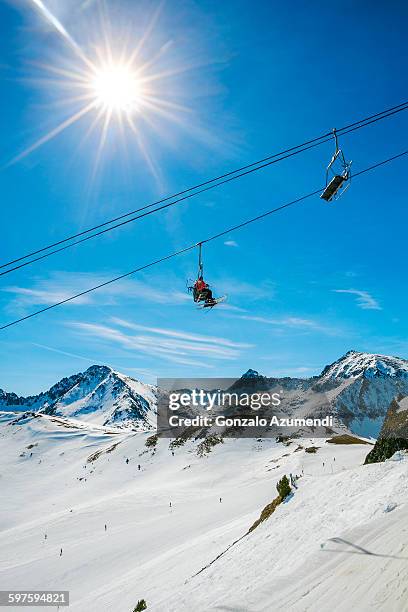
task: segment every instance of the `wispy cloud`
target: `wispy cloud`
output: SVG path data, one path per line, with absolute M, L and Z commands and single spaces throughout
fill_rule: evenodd
M 11 285 L 3 287 L 0 291 L 11 296 L 9 303 L 5 307 L 5 311 L 14 314 L 26 314 L 33 307 L 47 306 L 63 301 L 72 296 L 84 292 L 93 287 L 103 284 L 119 273 L 116 269 L 105 273 L 55 271 L 46 277 L 33 279 L 25 285 Z M 168 306 L 179 306 L 191 302 L 191 296 L 187 292 L 177 288 L 181 286 L 180 279 L 171 279 L 161 276 L 155 276 L 153 280 L 147 280 L 139 277 L 125 279 L 105 286 L 94 292 L 86 294 L 66 303 L 72 307 L 95 305 L 102 306 L 111 306 L 135 301 L 156 304 L 164 304 Z M 231 278 L 219 280 L 215 279 L 213 283 L 215 288 L 222 288 L 222 292 L 228 295 L 229 300 L 221 308 L 226 311 L 245 312 L 240 303 L 240 299 L 244 305 L 250 301 L 265 300 L 271 299 L 274 294 L 274 287 L 270 281 L 265 281 L 257 285 Z
M 214 367 L 209 361 L 213 360 L 233 360 L 239 357 L 242 349 L 251 348 L 249 344 L 238 343 L 226 338 L 209 336 L 165 328 L 148 327 L 121 319 L 114 318 L 110 320 L 111 325 L 79 322 L 72 322 L 67 325 L 82 335 L 97 340 L 107 342 L 127 350 L 139 352 L 175 363 L 208 368 Z M 205 359 L 205 361 L 197 361 L 197 359 Z
M 246 312 L 246 309 L 239 307 L 235 305 L 229 304 L 228 301 L 222 303 L 222 310 L 221 312 L 227 311 L 238 312 Z
M 15 297 L 15 303 L 20 306 L 37 305 L 48 305 L 65 300 L 73 294 L 73 290 L 68 287 L 46 286 L 46 282 L 39 282 L 35 288 L 30 288 L 15 286 L 9 286 L 2 289 L 2 291 L 13 294 Z M 92 300 L 88 294 L 77 298 L 72 304 L 80 305 L 88 303 Z
M 109 320 L 116 325 L 130 329 L 148 332 L 149 333 L 166 336 L 179 339 L 203 343 L 211 343 L 223 346 L 238 348 L 251 348 L 253 345 L 246 343 L 238 343 L 222 337 L 209 336 L 205 335 L 164 328 L 151 327 L 133 323 L 116 317 L 113 317 Z
M 115 276 L 114 272 L 103 275 L 91 273 L 75 273 L 61 271 L 52 273 L 48 278 L 35 279 L 30 287 L 26 287 L 14 285 L 4 287 L 1 291 L 14 295 L 10 306 L 13 310 L 18 309 L 23 310 L 30 306 L 44 306 L 53 304 L 64 300 L 71 296 L 103 283 Z M 189 300 L 189 296 L 181 291 L 167 289 L 163 291 L 158 287 L 138 279 L 126 279 L 107 286 L 99 291 L 84 295 L 68 303 L 72 305 L 85 305 L 90 304 L 109 305 L 116 304 L 119 298 L 121 302 L 135 299 L 160 304 L 182 304 Z
M 125 289 L 129 297 L 136 298 L 159 304 L 181 304 L 190 301 L 191 298 L 185 293 L 181 291 L 173 290 L 165 285 L 167 290 L 163 291 L 163 284 L 159 287 L 155 287 L 147 283 L 134 279 L 136 280 L 129 281 Z
M 103 362 L 98 358 L 92 358 L 81 355 L 74 353 L 62 350 L 58 348 L 38 343 L 33 342 L 29 343 L 29 344 L 37 348 L 51 352 L 59 354 L 76 359 L 85 361 L 92 364 L 99 364 Z M 125 371 L 127 373 L 131 372 L 136 374 L 138 376 L 142 376 L 145 380 L 147 379 L 151 382 L 155 381 L 157 377 L 151 370 L 143 368 L 129 367 L 125 366 L 121 367 L 113 365 L 109 361 L 109 365 L 119 372 Z
M 233 278 L 221 278 L 223 277 L 213 280 L 214 286 L 222 288 L 222 292 L 227 294 L 230 297 L 245 298 L 245 302 L 249 301 L 264 300 L 268 300 L 274 298 L 275 292 L 275 287 L 272 281 L 266 280 L 258 284 L 255 284 Z
M 382 308 L 378 302 L 371 294 L 366 291 L 359 290 L 353 289 L 335 289 L 331 291 L 338 293 L 349 294 L 355 296 L 358 307 L 364 310 L 382 310 Z
M 302 329 L 308 331 L 313 331 L 323 333 L 330 335 L 337 335 L 340 331 L 322 324 L 315 320 L 291 316 L 287 316 L 278 318 L 274 318 L 252 315 L 238 315 L 236 317 L 244 320 L 256 322 L 281 328 L 287 328 Z
M 4 287 L 2 291 L 12 294 L 14 298 L 11 303 L 11 307 L 23 309 L 30 306 L 35 306 L 50 305 L 64 300 L 71 296 L 82 292 L 92 287 L 102 283 L 108 280 L 108 276 L 98 275 L 91 273 L 75 273 L 60 271 L 52 273 L 48 278 L 38 278 L 33 281 L 30 287 L 13 285 Z M 106 304 L 112 303 L 114 296 L 123 292 L 124 288 L 118 284 L 106 287 L 106 291 L 97 292 L 81 296 L 67 304 L 79 306 L 94 303 L 96 299 L 101 300 Z
M 86 361 L 93 364 L 99 363 L 99 359 L 93 359 L 85 356 L 70 352 L 65 351 L 57 348 L 42 344 L 33 342 L 32 341 L 31 345 L 44 350 L 55 353 L 63 355 L 69 357 Z
M 224 243 L 225 246 L 234 247 L 238 247 L 238 243 L 234 240 L 226 240 Z

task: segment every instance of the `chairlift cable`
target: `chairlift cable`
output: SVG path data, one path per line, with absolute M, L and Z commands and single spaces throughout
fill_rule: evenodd
M 96 237 L 112 230 L 169 207 L 246 175 L 257 171 L 288 158 L 325 143 L 331 140 L 333 132 L 331 131 L 298 145 L 223 174 L 219 176 L 139 208 L 50 244 L 0 265 L 0 269 L 7 268 L 14 264 L 44 252 L 49 251 L 40 256 L 1 272 L 0 276 L 2 276 Z M 337 134 L 343 135 L 365 127 L 371 124 L 400 112 L 408 109 L 408 101 L 400 104 L 345 126 L 336 130 Z M 136 213 L 146 210 L 165 202 L 169 203 L 121 222 L 117 222 Z M 106 228 L 70 244 L 66 243 L 101 228 Z M 63 247 L 50 251 L 49 250 L 64 243 Z
M 198 245 L 208 243 L 249 224 L 264 218 L 293 205 L 302 202 L 311 197 L 320 193 L 322 187 L 307 194 L 280 206 L 220 232 L 201 241 L 190 245 L 177 251 L 148 263 L 133 270 L 113 278 L 81 292 L 66 298 L 32 313 L 1 326 L 0 330 L 3 330 L 50 310 L 104 287 L 142 271 L 169 260 L 175 257 L 195 249 Z M 372 165 L 356 173 L 353 178 L 355 178 L 404 156 L 408 154 L 408 149 L 400 153 Z

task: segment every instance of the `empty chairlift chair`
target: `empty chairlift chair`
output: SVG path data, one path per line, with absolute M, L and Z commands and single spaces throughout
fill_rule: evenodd
M 347 189 L 350 185 L 351 177 L 350 167 L 352 162 L 347 162 L 342 151 L 338 146 L 338 141 L 336 129 L 333 129 L 333 133 L 335 141 L 335 152 L 326 170 L 326 186 L 320 197 L 326 201 L 329 202 L 340 197 Z

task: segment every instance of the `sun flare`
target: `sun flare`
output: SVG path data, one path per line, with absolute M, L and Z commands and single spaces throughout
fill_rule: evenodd
M 141 82 L 136 72 L 125 65 L 118 64 L 104 67 L 96 71 L 91 80 L 91 90 L 94 96 L 96 106 L 108 111 L 120 113 L 121 112 L 136 112 L 140 109 L 143 98 L 143 90 Z
M 82 123 L 82 143 L 93 138 L 94 161 L 92 179 L 96 175 L 105 147 L 123 145 L 124 155 L 129 153 L 128 145 L 133 141 L 151 173 L 159 180 L 160 171 L 149 149 L 157 142 L 157 134 L 165 144 L 172 143 L 174 130 L 188 130 L 189 136 L 193 135 L 201 140 L 208 137 L 200 127 L 196 129 L 192 122 L 193 112 L 184 102 L 190 92 L 181 80 L 183 74 L 191 71 L 194 65 L 191 61 L 180 63 L 180 58 L 175 51 L 172 40 L 163 39 L 163 35 L 154 32 L 161 9 L 161 5 L 152 15 L 149 21 L 139 28 L 135 25 L 112 27 L 108 14 L 102 10 L 99 14 L 99 22 L 88 31 L 88 25 L 82 26 L 82 38 L 84 31 L 88 33 L 86 44 L 81 44 L 69 33 L 58 19 L 47 7 L 42 0 L 31 0 L 42 16 L 60 35 L 67 44 L 70 54 L 63 53 L 50 63 L 35 63 L 38 74 L 29 77 L 31 81 L 38 79 L 38 83 L 45 88 L 49 107 L 47 111 L 50 115 L 55 109 L 58 119 L 55 126 L 10 160 L 10 164 L 17 162 L 76 124 Z

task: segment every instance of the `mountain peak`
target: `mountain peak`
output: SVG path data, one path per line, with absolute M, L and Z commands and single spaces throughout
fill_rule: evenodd
M 252 369 L 248 369 L 242 376 L 241 378 L 244 379 L 248 379 L 261 378 L 261 376 L 258 371 L 256 371 Z
M 109 366 L 103 365 L 94 364 L 88 368 L 87 369 L 84 373 L 85 374 L 93 376 L 96 375 L 107 375 L 114 371 Z
M 361 376 L 365 378 L 386 377 L 408 377 L 408 361 L 402 358 L 378 354 L 368 353 L 350 350 L 338 360 L 324 368 L 321 375 L 327 378 L 349 378 Z
M 85 371 L 63 378 L 48 390 L 37 395 L 24 398 L 0 391 L 0 409 L 15 410 L 30 410 L 39 413 L 67 418 L 73 418 L 98 425 L 142 427 L 151 429 L 155 411 L 156 399 L 153 388 L 130 377 L 120 374 L 108 366 L 94 364 Z

